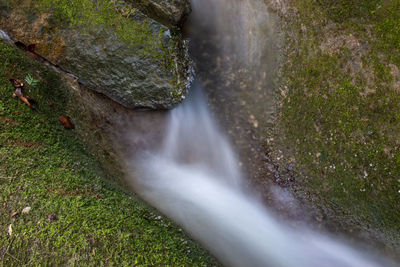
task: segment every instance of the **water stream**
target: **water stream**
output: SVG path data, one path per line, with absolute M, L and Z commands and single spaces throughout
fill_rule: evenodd
M 266 208 L 242 189 L 243 176 L 238 165 L 238 159 L 223 132 L 218 126 L 209 109 L 200 82 L 195 81 L 188 98 L 183 104 L 171 112 L 162 146 L 158 149 L 146 153 L 134 158 L 135 168 L 131 181 L 139 194 L 150 203 L 179 224 L 223 263 L 228 266 L 282 266 L 286 267 L 301 266 L 313 267 L 344 266 L 362 267 L 383 266 L 383 262 L 377 263 L 366 254 L 330 237 L 305 229 L 293 229 L 273 216 Z M 235 38 L 225 42 L 221 53 L 240 54 L 244 60 L 243 65 L 249 67 L 259 59 L 259 43 L 262 38 L 258 38 L 256 28 L 266 9 L 262 0 L 192 0 L 193 15 L 213 23 L 216 30 L 222 35 L 227 31 L 234 33 Z M 192 30 L 196 31 L 195 23 Z

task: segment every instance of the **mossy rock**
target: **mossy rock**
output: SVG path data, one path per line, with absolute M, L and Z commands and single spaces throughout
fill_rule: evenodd
M 105 95 L 128 108 L 169 109 L 173 107 L 184 98 L 189 67 L 186 47 L 178 33 L 173 33 L 165 26 L 147 17 L 132 7 L 122 2 L 105 0 L 97 1 L 81 0 L 72 2 L 64 0 L 51 1 L 47 0 L 32 1 L 22 0 L 14 0 L 0 6 L 1 17 L 0 26 L 14 41 L 19 41 L 25 44 L 36 44 L 36 52 L 64 70 L 78 77 L 79 81 L 89 88 Z
M 140 9 L 147 14 L 157 20 L 167 25 L 172 26 L 180 26 L 187 17 L 191 11 L 189 0 L 166 0 L 162 1 L 156 0 L 125 0 Z

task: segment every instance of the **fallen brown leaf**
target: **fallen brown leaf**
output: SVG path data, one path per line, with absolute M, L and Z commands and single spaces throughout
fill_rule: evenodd
M 34 106 L 32 105 L 35 101 L 30 97 L 22 92 L 22 91 L 24 84 L 21 82 L 15 79 L 10 78 L 9 81 L 14 87 L 15 88 L 15 92 L 13 93 L 13 97 L 16 98 L 18 98 L 23 102 L 29 107 L 34 110 Z
M 11 215 L 11 218 L 15 217 L 19 215 L 19 212 L 15 211 L 17 212 L 13 212 Z
M 64 125 L 65 129 L 74 129 L 75 127 L 70 120 L 71 119 L 67 116 L 61 115 L 63 116 L 59 116 L 58 119 L 60 122 L 61 123 Z
M 24 84 L 20 82 L 20 81 L 16 79 L 10 78 L 9 81 L 14 87 L 14 88 L 23 87 L 24 85 Z
M 111 259 L 113 255 L 112 254 L 107 258 L 106 258 L 105 262 L 105 266 L 108 266 L 109 262 L 110 258 Z
M 10 224 L 8 228 L 8 233 L 11 238 L 13 230 L 12 228 L 12 224 Z

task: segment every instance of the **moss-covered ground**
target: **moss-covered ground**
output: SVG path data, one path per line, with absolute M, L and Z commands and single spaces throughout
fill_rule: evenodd
M 281 89 L 282 105 L 280 109 L 276 146 L 285 151 L 287 160 L 296 163 L 298 175 L 297 180 L 305 192 L 317 200 L 314 204 L 328 207 L 339 221 L 348 222 L 356 228 L 360 227 L 364 231 L 380 236 L 389 250 L 398 250 L 400 242 L 400 53 L 400 1 L 373 0 L 369 1 L 355 0 L 348 1 L 328 0 L 310 1 L 309 0 L 289 1 L 289 13 L 286 17 L 286 60 L 281 73 L 284 84 Z
M 73 130 L 66 130 L 58 121 L 58 115 L 65 115 L 65 98 L 62 84 L 57 74 L 36 62 L 24 53 L 1 41 L 0 42 L 0 266 L 106 266 L 202 266 L 215 265 L 215 261 L 203 250 L 186 236 L 178 227 L 133 196 L 106 181 L 107 175 L 96 160 L 85 151 L 85 146 L 81 143 Z M 25 92 L 37 101 L 37 111 L 31 111 L 24 103 L 11 97 L 14 90 L 8 79 L 13 78 L 23 79 L 29 74 L 39 81 L 36 87 L 25 86 Z M 30 213 L 21 213 L 26 206 L 31 208 Z

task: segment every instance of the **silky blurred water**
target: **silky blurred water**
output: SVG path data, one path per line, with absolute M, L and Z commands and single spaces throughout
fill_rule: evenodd
M 350 247 L 306 229 L 293 230 L 275 218 L 258 202 L 241 189 L 241 175 L 237 167 L 237 160 L 228 142 L 222 134 L 209 113 L 199 85 L 195 83 L 190 97 L 183 105 L 171 112 L 169 125 L 163 147 L 158 151 L 151 152 L 139 161 L 139 172 L 136 172 L 134 183 L 137 192 L 145 199 L 174 220 L 212 252 L 221 262 L 228 266 L 285 266 L 289 267 L 305 266 L 314 267 L 333 266 L 350 266 L 357 267 L 382 266 L 372 262 L 367 256 Z
M 147 201 L 179 224 L 197 240 L 203 244 L 223 265 L 232 266 L 336 267 L 340 266 L 363 267 L 382 266 L 386 265 L 379 258 L 378 263 L 367 254 L 340 241 L 304 228 L 293 229 L 275 217 L 261 204 L 242 189 L 242 175 L 238 166 L 238 160 L 228 140 L 218 126 L 209 110 L 200 84 L 195 81 L 192 87 L 188 98 L 182 105 L 170 112 L 164 139 L 160 148 L 142 153 L 130 162 L 134 172 L 131 181 L 137 192 Z M 231 32 L 228 39 L 224 41 L 222 53 L 229 54 L 240 54 L 243 58 L 243 65 L 257 65 L 258 56 L 263 45 L 262 29 L 268 12 L 263 0 L 192 0 L 193 16 L 204 20 L 212 25 L 222 34 Z
M 2 39 L 10 43 L 13 43 L 9 36 L 4 32 L 5 31 L 0 30 L 0 39 Z

